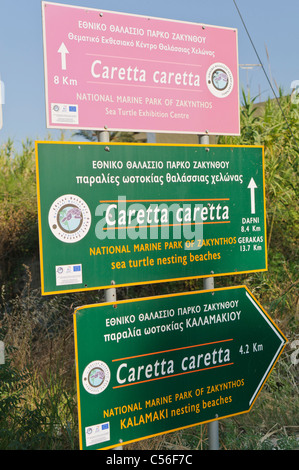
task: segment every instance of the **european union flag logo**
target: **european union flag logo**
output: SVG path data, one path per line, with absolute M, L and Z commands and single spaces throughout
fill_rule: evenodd
M 77 108 L 76 106 L 69 106 L 69 111 L 72 112 L 76 112 Z

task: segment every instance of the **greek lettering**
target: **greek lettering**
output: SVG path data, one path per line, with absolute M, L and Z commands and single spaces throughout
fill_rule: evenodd
M 116 341 L 117 343 L 121 341 L 122 339 L 126 339 L 137 336 L 141 336 L 142 334 L 141 330 L 142 329 L 134 327 L 132 330 L 130 327 L 128 329 L 123 331 L 119 331 L 115 333 L 107 334 L 104 335 L 104 338 L 105 342 L 110 341 Z
M 144 36 L 145 33 L 143 29 L 142 28 L 128 27 L 126 26 L 110 25 L 110 28 L 109 28 L 112 33 L 116 33 L 132 35 L 137 35 Z
M 226 182 L 233 181 L 240 182 L 241 185 L 243 182 L 243 175 L 232 175 L 228 174 L 228 172 L 224 174 L 221 171 L 219 174 L 215 175 L 211 175 L 212 179 L 212 184 L 216 184 L 216 182 Z
M 193 35 L 187 34 L 177 33 L 173 32 L 172 35 L 172 39 L 175 40 L 190 42 L 203 43 L 204 45 L 206 41 L 206 37 Z
M 118 187 L 120 183 L 120 179 L 119 176 L 110 175 L 110 173 L 106 174 L 102 173 L 101 175 L 93 176 L 76 176 L 76 180 L 77 184 L 83 184 L 81 183 L 87 184 L 92 187 L 94 183 L 99 184 L 114 184 Z

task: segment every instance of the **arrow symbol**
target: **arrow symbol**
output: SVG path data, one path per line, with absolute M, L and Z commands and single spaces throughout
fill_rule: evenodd
M 61 66 L 62 70 L 66 70 L 66 54 L 70 53 L 69 52 L 66 47 L 63 41 L 59 48 L 57 52 L 61 54 Z
M 255 214 L 255 190 L 257 187 L 257 186 L 253 178 L 252 177 L 247 188 L 251 189 L 250 190 L 251 204 L 251 213 L 254 214 Z

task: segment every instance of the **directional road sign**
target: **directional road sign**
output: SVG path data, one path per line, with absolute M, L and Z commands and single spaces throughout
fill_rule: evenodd
M 118 286 L 233 274 L 267 269 L 263 160 L 263 147 L 138 144 L 36 143 L 39 210 L 40 250 L 42 274 L 42 290 L 44 294 L 88 290 Z
M 239 111 L 237 33 L 236 29 L 148 17 L 46 2 L 42 2 L 47 128 L 113 130 L 202 134 L 240 134 Z
M 79 411 L 80 448 L 89 450 L 109 448 L 155 435 L 250 411 L 287 341 L 285 337 L 246 287 L 242 286 L 229 288 L 170 295 L 85 306 L 77 309 L 74 315 L 77 384 Z

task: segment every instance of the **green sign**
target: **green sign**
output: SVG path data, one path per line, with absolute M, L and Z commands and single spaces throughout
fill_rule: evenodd
M 74 316 L 80 445 L 81 449 L 91 450 L 109 448 L 159 434 L 249 411 L 283 349 L 287 340 L 245 286 L 186 293 L 86 306 L 77 309 Z
M 233 274 L 267 270 L 263 152 L 263 147 L 141 144 L 48 143 L 36 142 L 36 149 L 42 294 L 48 294 L 87 290 L 137 284 Z

